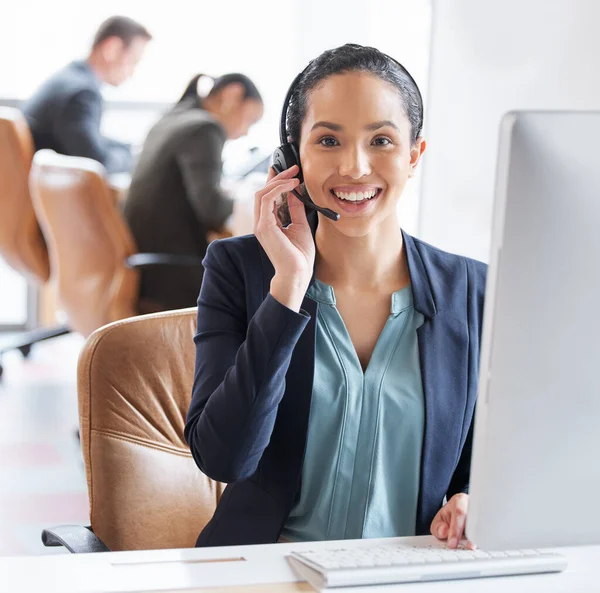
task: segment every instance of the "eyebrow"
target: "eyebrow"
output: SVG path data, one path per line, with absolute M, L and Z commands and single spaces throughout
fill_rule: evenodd
M 322 121 L 318 121 L 312 126 L 311 131 L 319 127 L 324 127 L 330 129 L 334 131 L 338 131 L 342 130 L 342 126 L 338 124 L 335 124 L 330 122 Z
M 391 121 L 389 120 L 384 120 L 382 121 L 376 122 L 367 126 L 366 129 L 370 131 L 374 131 L 380 128 L 387 126 L 391 127 L 398 131 L 399 131 L 399 129 L 397 125 Z
M 389 120 L 382 120 L 384 121 L 375 122 L 368 125 L 365 129 L 370 131 L 374 131 L 383 127 L 389 126 L 399 131 L 398 125 Z M 318 121 L 312 126 L 311 131 L 319 127 L 324 127 L 332 130 L 333 131 L 341 131 L 343 128 L 343 126 L 331 122 L 323 121 Z

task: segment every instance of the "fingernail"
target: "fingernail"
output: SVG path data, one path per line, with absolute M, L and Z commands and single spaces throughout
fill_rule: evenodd
M 448 541 L 448 547 L 453 548 L 457 547 L 458 543 L 458 542 L 457 538 L 453 537 Z

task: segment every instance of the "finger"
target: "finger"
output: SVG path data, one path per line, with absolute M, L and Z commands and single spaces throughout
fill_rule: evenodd
M 455 504 L 451 514 L 450 526 L 448 536 L 448 548 L 453 549 L 457 547 L 463 535 L 466 522 L 466 507 L 459 501 L 455 503 Z
M 267 179 L 267 183 L 271 181 L 274 177 L 276 177 L 278 173 L 277 172 L 273 166 L 270 166 L 269 169 Z
M 293 178 L 282 184 L 277 185 L 276 187 L 262 197 L 260 203 L 259 217 L 256 223 L 256 228 L 263 225 L 267 227 L 273 226 L 277 226 L 277 218 L 274 210 L 276 201 L 284 191 L 290 191 L 298 184 L 298 179 Z
M 437 535 L 438 539 L 445 540 L 447 539 L 449 531 L 449 525 L 445 522 L 441 522 L 437 530 Z
M 259 220 L 260 212 L 260 206 L 262 197 L 257 193 L 255 194 L 254 205 L 254 219 L 253 217 L 254 232 L 256 232 L 256 228 L 258 224 Z
M 290 192 L 287 197 L 288 201 L 288 205 L 292 224 L 304 225 L 308 225 L 305 207 L 301 200 L 297 197 L 294 193 Z
M 270 172 L 267 181 L 268 182 L 274 179 L 287 179 L 296 176 L 300 168 L 296 165 L 293 165 L 287 169 L 283 170 L 282 172 L 278 173 L 273 166 L 270 168 Z M 271 170 L 273 174 L 271 177 Z
M 432 522 L 430 530 L 432 535 L 438 539 L 444 540 L 448 537 L 449 526 L 445 517 L 444 509 L 441 509 L 434 518 Z
M 301 183 L 297 177 L 290 178 L 274 179 L 258 191 L 255 194 L 255 198 L 259 199 L 277 187 L 286 186 L 290 181 L 294 181 L 297 184 Z
M 297 165 L 293 165 L 293 166 L 278 173 L 277 169 L 273 166 L 269 167 L 269 170 L 266 183 L 266 187 L 272 181 L 282 179 L 288 179 L 297 175 L 299 169 Z
M 260 217 L 260 209 L 262 200 L 268 193 L 280 188 L 278 196 L 285 191 L 289 191 L 290 187 L 289 186 L 290 182 L 294 182 L 292 188 L 299 184 L 299 180 L 295 177 L 290 179 L 281 179 L 275 180 L 270 184 L 268 184 L 255 194 L 254 209 L 254 223 L 255 229 Z
M 467 540 L 466 544 L 466 548 L 469 550 L 473 551 L 477 549 L 477 545 L 472 542 L 473 541 Z

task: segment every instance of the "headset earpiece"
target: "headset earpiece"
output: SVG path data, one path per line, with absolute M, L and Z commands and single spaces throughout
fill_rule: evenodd
M 299 166 L 299 173 L 296 175 L 302 184 L 303 178 L 298 151 L 296 144 L 292 142 L 293 143 L 287 143 L 280 146 L 274 151 L 272 159 L 273 161 L 273 166 L 280 172 L 288 169 L 294 165 Z

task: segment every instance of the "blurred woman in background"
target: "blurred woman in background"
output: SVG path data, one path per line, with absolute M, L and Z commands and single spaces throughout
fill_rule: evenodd
M 133 175 L 125 207 L 125 214 L 140 252 L 146 252 L 194 255 L 203 258 L 208 244 L 207 233 L 221 229 L 233 210 L 233 202 L 220 187 L 222 168 L 222 151 L 226 140 L 241 138 L 263 116 L 263 101 L 254 83 L 245 74 L 233 73 L 216 78 L 200 74 L 192 79 L 175 107 L 156 123 L 148 135 Z M 196 304 L 203 273 L 202 267 L 160 265 L 142 269 L 140 303 L 142 312 L 188 307 Z

